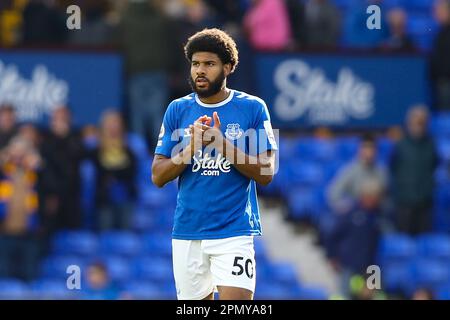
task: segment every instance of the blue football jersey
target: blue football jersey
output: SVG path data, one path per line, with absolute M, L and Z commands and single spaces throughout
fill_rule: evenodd
M 174 219 L 173 238 L 191 240 L 216 239 L 246 235 L 258 235 L 262 234 L 255 182 L 238 172 L 223 155 L 205 146 L 195 154 L 191 162 L 179 177 L 177 204 Z M 201 116 L 206 115 L 213 118 L 213 112 L 217 111 L 221 124 L 221 128 L 223 135 L 240 149 L 251 155 L 255 155 L 270 150 L 278 150 L 271 125 L 269 113 L 266 105 L 262 99 L 236 90 L 231 90 L 228 98 L 218 104 L 204 104 L 195 93 L 173 101 L 169 104 L 164 117 L 155 153 L 171 158 L 190 142 L 189 126 Z

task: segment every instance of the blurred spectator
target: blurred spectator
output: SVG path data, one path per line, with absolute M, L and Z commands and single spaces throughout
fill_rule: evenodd
M 409 110 L 407 115 L 406 136 L 395 145 L 392 156 L 391 162 L 392 192 L 395 204 L 395 220 L 398 231 L 407 233 L 413 235 L 430 231 L 432 227 L 432 214 L 434 183 L 434 172 L 438 164 L 438 156 L 433 139 L 428 133 L 428 109 L 424 106 L 415 106 Z
M 19 127 L 17 132 L 18 136 L 22 137 L 31 143 L 32 147 L 36 149 L 38 153 L 39 149 L 41 142 L 40 132 L 39 131 L 34 124 L 30 123 L 21 123 Z
M 205 28 L 212 27 L 215 25 L 210 8 L 202 1 L 191 1 L 190 4 L 185 6 L 185 13 L 174 22 L 176 29 L 177 42 L 180 46 L 179 49 L 174 52 L 176 67 L 176 73 L 173 74 L 171 78 L 171 97 L 177 97 L 184 96 L 190 92 L 191 92 L 191 87 L 185 77 L 190 73 L 190 64 L 187 64 L 181 44 L 185 43 L 187 39 L 195 33 Z
M 103 46 L 112 44 L 112 34 L 114 30 L 112 23 L 108 19 L 109 4 L 108 0 L 85 0 L 82 11 L 82 28 L 79 30 L 72 30 L 69 35 L 70 37 L 69 42 L 72 44 L 86 46 Z
M 434 300 L 434 296 L 433 291 L 427 288 L 417 288 L 413 293 L 411 299 L 412 300 Z
M 97 175 L 96 192 L 96 203 L 98 223 L 97 225 L 99 230 L 118 229 L 126 229 L 130 227 L 133 210 L 133 203 L 136 197 L 135 183 L 136 169 L 136 160 L 131 150 L 127 145 L 125 137 L 125 131 L 121 114 L 115 111 L 106 111 L 102 116 L 100 130 L 99 145 L 91 151 L 91 158 L 95 166 Z
M 10 140 L 17 132 L 15 110 L 13 106 L 6 104 L 1 106 L 0 107 L 0 150 L 4 148 L 8 144 Z
M 26 45 L 53 45 L 62 44 L 67 40 L 68 34 L 68 30 L 66 26 L 66 21 L 65 10 L 60 10 L 53 0 L 30 0 L 26 6 L 23 13 L 23 35 L 22 42 Z
M 437 109 L 450 111 L 450 30 L 450 0 L 436 0 L 434 8 L 434 15 L 436 20 L 439 24 L 440 28 L 435 38 L 431 54 L 431 78 L 435 92 L 435 103 Z
M 4 0 L 0 2 L 0 11 L 7 10 L 5 9 L 9 9 L 11 8 L 13 4 L 13 0 Z
M 386 190 L 388 182 L 388 174 L 386 168 L 377 163 L 377 151 L 376 142 L 373 136 L 369 135 L 365 135 L 361 141 L 357 158 L 348 165 L 340 170 L 328 189 L 328 198 L 330 206 L 336 213 L 344 213 L 350 209 L 357 200 L 363 183 L 368 180 L 377 182 L 381 186 L 383 194 Z
M 340 13 L 334 5 L 328 0 L 309 0 L 305 6 L 306 37 L 307 46 L 311 48 L 332 48 L 337 46 L 341 30 L 341 22 Z
M 384 42 L 383 48 L 390 51 L 411 51 L 415 48 L 412 40 L 410 36 L 406 34 L 406 25 L 407 17 L 406 13 L 403 9 L 399 8 L 394 8 L 388 12 L 387 17 L 388 22 L 389 26 L 389 37 L 385 43 Z
M 208 5 L 214 9 L 217 15 L 218 19 L 216 26 L 228 30 L 234 28 L 229 25 L 233 25 L 237 26 L 240 25 L 245 13 L 248 8 L 243 4 L 248 1 L 231 0 L 204 0 Z M 253 0 L 249 0 L 250 3 Z
M 367 29 L 367 20 L 369 16 L 366 12 L 369 5 L 379 5 L 382 15 L 384 11 L 382 4 L 383 0 L 363 0 L 361 1 L 354 1 L 352 5 L 347 9 L 343 34 L 344 36 L 343 42 L 346 47 L 366 49 L 377 48 L 388 38 L 388 28 L 385 22 L 385 19 L 381 18 L 381 29 Z
M 82 298 L 86 300 L 115 300 L 119 298 L 119 292 L 115 285 L 112 282 L 108 274 L 108 270 L 104 264 L 100 262 L 95 262 L 88 266 L 87 270 L 86 279 L 86 286 L 83 290 L 83 294 Z
M 377 289 L 369 289 L 367 285 L 367 281 L 366 276 L 355 275 L 350 278 L 350 284 L 351 298 L 354 300 L 385 300 L 389 297 L 381 290 Z
M 99 132 L 97 127 L 93 125 L 87 125 L 82 128 L 82 137 L 84 146 L 88 149 L 92 149 L 96 147 L 98 143 Z
M 368 180 L 362 181 L 359 192 L 358 202 L 355 206 L 348 214 L 339 216 L 335 226 L 330 235 L 330 246 L 328 251 L 328 255 L 332 264 L 341 273 L 341 288 L 342 294 L 346 297 L 350 297 L 350 280 L 353 275 L 366 275 L 367 267 L 375 263 L 375 259 L 381 230 L 380 221 L 382 214 L 381 204 L 383 199 L 383 186 L 376 180 Z
M 295 0 L 285 0 L 292 32 L 292 36 L 293 44 L 294 49 L 301 48 L 305 45 L 306 41 L 306 36 L 305 13 L 305 9 L 304 5 L 301 1 Z
M 42 223 L 45 230 L 48 234 L 52 234 L 54 231 L 62 229 L 76 229 L 81 227 L 82 223 L 82 215 L 80 207 L 80 163 L 85 155 L 85 152 L 80 132 L 72 127 L 70 110 L 64 106 L 56 108 L 52 113 L 48 132 L 45 133 L 44 142 L 41 148 L 42 155 L 45 161 L 45 167 L 42 172 L 41 187 L 41 205 Z
M 1 153 L 0 190 L 0 277 L 18 277 L 27 281 L 34 278 L 40 251 L 39 243 L 36 237 L 36 233 L 38 226 L 37 212 L 38 206 L 38 198 L 36 190 L 37 184 L 37 174 L 41 161 L 37 152 L 33 147 L 32 143 L 23 137 L 15 136 Z
M 20 40 L 20 36 L 22 19 L 22 8 L 24 4 L 23 2 L 10 0 L 4 0 L 0 2 L 0 46 L 11 47 L 18 44 Z
M 148 139 L 151 150 L 156 143 L 165 109 L 168 103 L 169 93 L 168 83 L 169 73 L 173 71 L 176 66 L 176 51 L 182 49 L 179 43 L 176 43 L 177 37 L 167 35 L 174 35 L 172 21 L 163 13 L 161 0 L 134 0 L 129 2 L 119 25 L 120 41 L 124 51 L 129 78 L 130 118 L 132 131 Z
M 244 27 L 250 43 L 253 48 L 259 50 L 274 50 L 276 51 L 286 49 L 291 40 L 291 27 L 289 21 L 289 16 L 283 0 L 253 0 L 251 7 L 244 17 Z

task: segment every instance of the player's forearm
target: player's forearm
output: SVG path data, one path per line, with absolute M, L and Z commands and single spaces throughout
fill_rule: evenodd
M 175 179 L 180 176 L 190 162 L 192 157 L 193 153 L 190 146 L 189 146 L 183 150 L 183 151 L 176 155 L 171 158 L 161 158 L 153 160 L 152 169 L 152 181 L 156 186 L 161 188 L 167 183 Z
M 272 180 L 274 173 L 274 166 L 272 162 L 267 159 L 259 157 L 251 156 L 247 154 L 238 148 L 232 143 L 226 139 L 223 139 L 223 149 L 225 156 L 238 171 L 246 177 L 254 180 L 258 183 L 262 185 L 268 185 Z

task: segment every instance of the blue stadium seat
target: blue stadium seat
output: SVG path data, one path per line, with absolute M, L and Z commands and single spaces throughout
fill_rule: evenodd
M 433 230 L 436 232 L 442 233 L 446 233 L 450 234 L 450 207 L 442 208 L 435 208 L 434 212 L 433 223 Z
M 174 207 L 176 203 L 176 195 L 177 191 L 176 186 L 172 183 L 170 183 L 161 189 L 156 187 L 150 181 L 145 187 L 141 186 L 138 195 L 138 203 L 144 206 L 152 208 L 156 210 L 167 208 L 169 206 Z
M 78 289 L 70 290 L 67 288 L 66 279 L 45 279 L 39 279 L 32 282 L 30 286 L 32 291 L 33 298 L 38 300 L 42 299 L 47 300 L 61 300 L 78 299 L 80 295 Z
M 134 230 L 141 232 L 146 232 L 158 229 L 160 226 L 157 220 L 156 213 L 151 208 L 147 208 L 140 206 L 136 207 L 134 212 L 132 225 Z
M 433 40 L 433 35 L 436 33 L 432 31 L 428 34 L 418 34 L 412 35 L 412 41 L 415 46 L 420 49 L 424 51 L 428 51 L 432 48 Z
M 450 300 L 450 283 L 447 285 L 443 286 L 436 290 L 436 299 L 439 300 Z
M 170 259 L 156 258 L 152 255 L 142 257 L 138 258 L 132 261 L 132 267 L 135 279 L 139 279 L 151 281 L 154 283 L 167 283 L 173 280 L 173 268 Z
M 92 255 L 96 253 L 98 249 L 98 241 L 96 235 L 91 232 L 87 231 L 62 231 L 57 233 L 54 237 L 52 241 L 52 249 L 55 254 L 78 254 L 87 256 Z
M 381 138 L 377 141 L 378 157 L 385 165 L 388 162 L 392 154 L 393 149 L 394 145 L 393 141 L 387 138 Z
M 356 157 L 359 146 L 359 139 L 355 137 L 347 137 L 343 138 L 336 138 L 337 150 L 338 158 L 343 162 L 347 162 Z
M 328 161 L 334 158 L 337 151 L 336 145 L 334 140 L 314 138 L 302 138 L 297 140 L 296 151 L 293 155 L 294 157 L 304 159 L 307 161 Z
M 288 161 L 289 159 L 294 158 L 298 156 L 297 151 L 297 147 L 299 139 L 290 138 L 280 137 L 279 144 L 279 149 L 284 151 L 280 153 L 280 162 Z
M 282 284 L 271 282 L 261 281 L 259 278 L 256 283 L 255 292 L 254 296 L 255 300 L 282 300 L 287 299 L 291 294 L 288 288 Z
M 269 259 L 266 247 L 264 241 L 259 237 L 255 237 L 254 240 L 255 258 L 258 265 L 262 263 L 265 263 L 270 260 Z
M 134 256 L 140 253 L 141 249 L 141 244 L 137 235 L 131 232 L 121 231 L 108 231 L 110 232 L 105 232 L 100 235 L 100 252 L 103 254 L 113 254 L 127 256 Z
M 440 259 L 446 261 L 450 264 L 450 236 L 446 234 L 429 234 L 427 235 L 422 235 L 418 237 L 417 242 L 418 249 L 420 254 L 424 257 L 432 259 Z
M 112 281 L 122 283 L 131 280 L 133 275 L 131 266 L 127 258 L 119 255 L 102 255 L 91 260 L 91 263 L 95 262 L 100 261 L 106 266 L 107 272 L 109 276 Z
M 432 30 L 434 30 L 435 26 L 435 24 L 432 17 L 428 14 L 421 13 L 419 14 L 410 14 L 408 18 L 407 25 L 407 30 L 410 34 L 415 35 L 427 35 L 432 38 Z
M 427 15 L 431 15 L 431 9 L 433 5 L 433 1 L 427 0 L 410 0 L 405 2 L 406 3 L 409 10 L 415 10 L 423 12 L 429 14 Z
M 275 282 L 283 285 L 288 286 L 293 283 L 297 283 L 299 281 L 298 278 L 297 273 L 293 264 L 288 262 L 278 261 L 270 263 L 271 279 Z
M 67 271 L 69 266 L 78 266 L 82 271 L 86 265 L 86 260 L 80 256 L 76 255 L 56 255 L 54 256 L 50 256 L 44 259 L 41 263 L 40 268 L 40 272 L 41 276 L 48 278 L 59 279 L 67 279 L 68 275 Z
M 127 141 L 128 145 L 138 159 L 138 160 L 146 158 L 149 156 L 149 152 L 144 138 L 138 134 L 131 132 L 127 134 Z
M 313 139 L 307 142 L 311 144 L 309 149 L 310 153 L 309 157 L 314 161 L 321 161 L 325 162 L 333 160 L 335 158 L 337 151 L 337 147 L 335 141 L 330 139 Z
M 326 164 L 325 165 L 323 169 L 324 179 L 323 183 L 325 183 L 325 189 L 327 188 L 329 184 L 333 181 L 333 179 L 337 177 L 337 175 L 340 171 L 342 169 L 351 163 L 352 160 L 345 161 L 341 159 L 337 159 L 334 161 L 332 161 Z
M 169 281 L 158 285 L 159 291 L 161 295 L 161 299 L 168 300 L 175 300 L 177 299 L 177 295 L 175 285 L 173 278 Z
M 168 233 L 146 233 L 141 236 L 140 240 L 142 244 L 144 254 L 148 255 L 152 255 L 156 257 L 171 259 L 172 255 L 172 248 L 171 235 Z
M 152 184 L 151 177 L 152 158 L 149 154 L 149 156 L 138 159 L 136 176 L 136 180 L 135 180 L 138 187 L 138 191 L 140 191 L 140 189 Z
M 430 128 L 434 136 L 438 137 L 450 137 L 450 113 L 439 113 L 431 118 Z
M 391 8 L 398 7 L 405 7 L 405 3 L 409 1 L 407 0 L 384 0 L 383 3 L 384 6 L 389 9 Z
M 383 236 L 381 240 L 378 253 L 381 264 L 388 262 L 392 263 L 395 262 L 404 262 L 409 260 L 416 255 L 416 245 L 414 240 L 410 237 L 404 234 L 388 234 Z
M 436 289 L 444 283 L 448 283 L 450 280 L 450 275 L 449 264 L 446 262 L 442 262 L 434 260 L 422 258 L 417 258 L 412 264 L 412 274 L 414 283 L 416 288 L 421 287 L 431 288 Z
M 436 184 L 439 186 L 443 186 L 450 185 L 450 171 L 447 164 L 442 164 L 437 168 L 435 172 L 435 176 Z
M 410 286 L 412 276 L 409 262 L 400 263 L 396 262 L 397 263 L 392 263 L 384 264 L 381 269 L 382 275 L 381 273 L 382 286 L 383 290 L 389 293 L 404 293 L 408 288 L 406 287 Z
M 446 209 L 448 210 L 450 207 L 450 185 L 443 185 L 445 186 L 440 186 L 435 192 L 435 197 L 436 199 L 435 204 L 437 208 Z
M 81 206 L 85 215 L 84 223 L 84 227 L 89 228 L 93 228 L 96 222 L 94 216 L 93 217 L 95 206 L 96 178 L 96 170 L 93 163 L 88 160 L 86 160 L 81 163 L 80 168 L 81 194 Z
M 323 182 L 324 176 L 321 166 L 316 163 L 312 162 L 307 162 L 300 160 L 291 160 L 287 166 L 287 172 L 289 176 L 290 183 L 289 188 L 286 185 L 284 189 L 288 189 L 292 186 L 305 186 L 303 185 L 312 186 L 318 186 Z
M 288 203 L 289 213 L 290 217 L 296 220 L 309 220 L 316 219 L 323 207 L 323 204 L 321 204 L 317 193 L 313 189 L 307 188 L 293 188 L 288 193 Z
M 344 9 L 348 8 L 349 7 L 353 4 L 354 0 L 333 0 L 332 2 L 339 8 Z
M 297 298 L 301 300 L 328 300 L 329 295 L 326 289 L 318 286 L 302 286 L 298 294 Z
M 437 140 L 437 146 L 438 152 L 442 160 L 446 161 L 450 161 L 450 138 L 442 138 Z
M 155 284 L 151 282 L 147 281 L 139 281 L 135 280 L 123 284 L 122 290 L 126 298 L 144 300 L 159 300 L 164 298 L 159 287 Z
M 19 300 L 28 299 L 32 298 L 31 293 L 26 283 L 20 280 L 13 278 L 0 278 L 0 300 Z

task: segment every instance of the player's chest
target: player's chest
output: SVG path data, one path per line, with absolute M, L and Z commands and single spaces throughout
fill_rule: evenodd
M 183 114 L 179 122 L 179 128 L 184 130 L 184 138 L 190 137 L 190 133 L 189 126 L 194 124 L 195 121 L 200 117 L 205 115 L 213 119 L 213 113 L 215 110 L 218 114 L 221 124 L 221 130 L 226 138 L 233 141 L 238 140 L 246 135 L 251 128 L 252 124 L 250 123 L 249 119 L 245 114 L 232 112 L 228 111 L 221 111 L 220 108 L 211 108 L 211 110 L 197 110 L 187 113 Z M 211 126 L 213 126 L 215 122 L 211 122 Z

